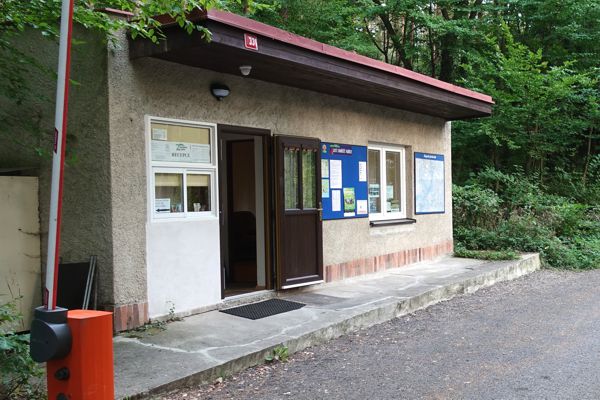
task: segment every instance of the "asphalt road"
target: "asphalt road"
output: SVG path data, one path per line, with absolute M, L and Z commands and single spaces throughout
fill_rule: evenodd
M 578 273 L 543 270 L 515 281 L 499 284 L 471 295 L 465 295 L 418 312 L 312 348 L 291 357 L 289 362 L 260 366 L 245 371 L 217 384 L 180 390 L 161 397 L 167 399 L 447 399 L 600 399 L 600 270 Z

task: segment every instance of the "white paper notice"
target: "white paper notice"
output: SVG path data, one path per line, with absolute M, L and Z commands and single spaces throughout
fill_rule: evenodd
M 321 162 L 321 170 L 322 178 L 329 178 L 329 160 L 322 159 Z
M 357 214 L 366 214 L 368 213 L 367 208 L 368 204 L 367 200 L 357 200 L 356 202 L 357 210 Z
M 155 201 L 155 211 L 158 213 L 168 213 L 171 211 L 170 202 L 170 198 L 156 198 Z
M 366 182 L 367 180 L 367 163 L 363 161 L 359 161 L 358 165 L 359 173 L 359 181 L 362 182 Z
M 157 140 L 166 141 L 168 136 L 168 133 L 166 129 L 158 128 L 153 128 L 152 131 L 152 140 Z
M 156 140 L 152 140 L 151 145 L 152 161 L 168 161 L 183 162 L 206 163 L 210 163 L 211 159 L 210 149 L 210 145 L 206 144 L 184 143 L 169 142 Z
M 337 212 L 341 211 L 341 190 L 332 190 L 331 193 L 332 212 Z M 331 160 L 334 161 L 336 160 Z
M 330 185 L 331 189 L 342 189 L 342 160 L 330 160 Z
M 322 198 L 329 198 L 330 196 L 329 194 L 330 190 L 329 183 L 329 179 L 322 179 Z

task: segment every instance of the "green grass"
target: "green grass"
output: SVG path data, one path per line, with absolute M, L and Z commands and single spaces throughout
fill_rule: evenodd
M 493 261 L 508 260 L 515 260 L 520 258 L 518 253 L 514 251 L 510 250 L 470 250 L 462 248 L 457 248 L 454 252 L 455 257 L 465 258 L 469 258 L 487 260 Z

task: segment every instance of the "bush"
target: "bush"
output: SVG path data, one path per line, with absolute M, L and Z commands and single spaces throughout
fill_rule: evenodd
M 544 265 L 560 268 L 587 269 L 600 268 L 600 208 L 596 203 L 590 204 L 578 202 L 574 199 L 550 192 L 548 187 L 544 187 L 537 182 L 537 178 L 526 178 L 522 173 L 508 174 L 492 169 L 487 169 L 472 177 L 464 186 L 454 186 L 454 235 L 457 249 L 461 249 L 463 255 L 471 251 L 492 250 L 502 252 L 512 251 L 529 252 L 540 252 Z
M 461 247 L 457 247 L 454 252 L 454 257 L 471 258 L 487 260 L 495 261 L 504 260 L 514 260 L 519 258 L 519 256 L 516 252 L 509 250 L 468 250 Z
M 499 211 L 502 202 L 497 194 L 492 190 L 475 185 L 470 185 L 462 187 L 453 185 L 453 198 L 455 199 L 453 216 L 459 225 L 470 225 L 492 227 L 496 225 L 500 218 Z
M 21 320 L 21 315 L 18 313 L 14 301 L 0 306 L 0 399 L 6 400 L 21 399 L 43 399 L 45 395 L 42 390 L 41 385 L 41 379 L 43 375 L 43 370 L 31 358 L 29 354 L 29 335 L 15 333 L 12 328 L 15 322 Z

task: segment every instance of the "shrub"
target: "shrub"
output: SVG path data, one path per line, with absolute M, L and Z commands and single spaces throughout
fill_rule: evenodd
M 45 396 L 40 385 L 43 371 L 31 358 L 29 354 L 29 335 L 25 334 L 18 334 L 14 332 L 12 327 L 16 321 L 20 320 L 21 316 L 17 311 L 14 301 L 0 306 L 0 399 L 12 400 L 15 399 L 43 399 Z
M 500 218 L 499 214 L 500 206 L 502 202 L 496 193 L 492 190 L 475 185 L 458 186 L 453 185 L 453 195 L 454 207 L 453 216 L 459 225 L 470 225 L 490 227 L 495 226 Z
M 466 254 L 470 251 L 489 250 L 503 252 L 509 251 L 540 252 L 544 265 L 560 268 L 587 269 L 600 267 L 600 208 L 597 203 L 590 204 L 578 202 L 573 198 L 551 192 L 549 188 L 541 185 L 537 182 L 538 177 L 528 178 L 521 173 L 508 174 L 492 169 L 487 169 L 474 176 L 463 186 L 454 186 L 454 235 L 457 248 L 460 254 Z M 595 185 L 600 187 L 600 183 L 595 182 L 587 187 Z M 571 182 L 573 187 L 580 184 Z

